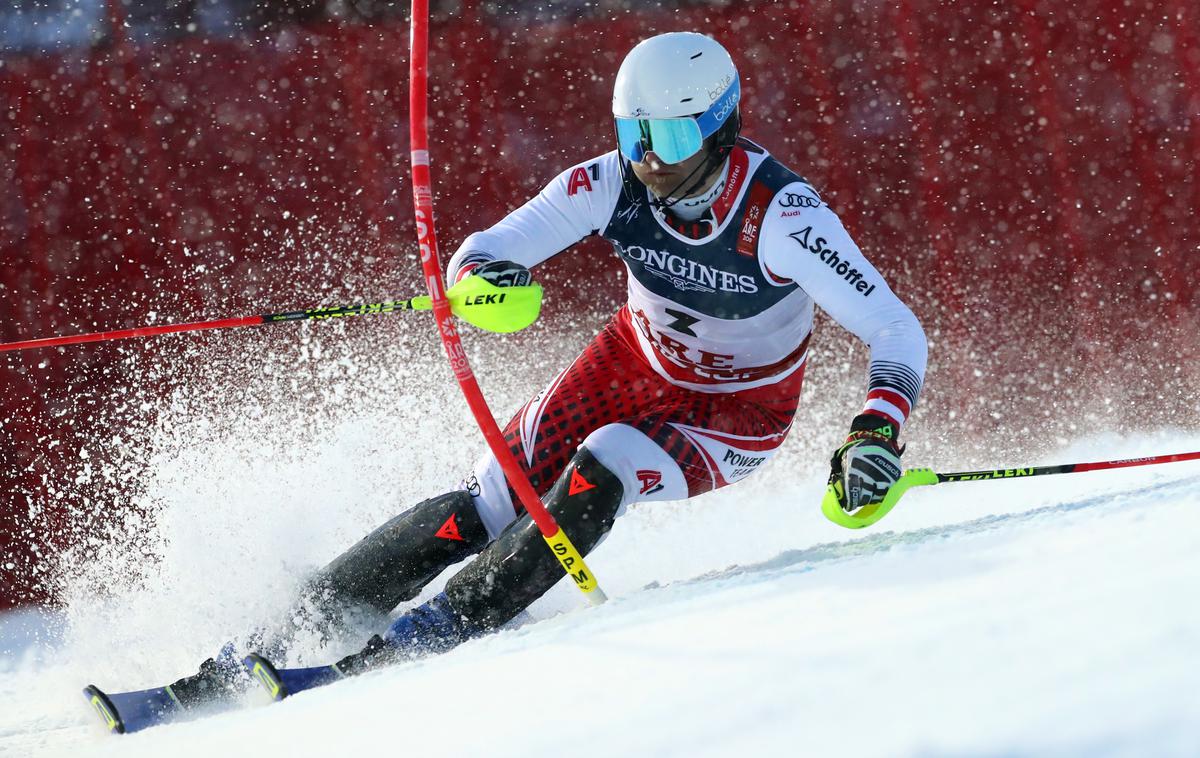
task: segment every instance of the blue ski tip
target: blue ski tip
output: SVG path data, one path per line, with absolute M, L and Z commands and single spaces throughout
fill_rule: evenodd
M 118 734 L 125 734 L 125 727 L 118 712 L 107 695 L 94 685 L 89 685 L 82 690 L 84 695 L 103 721 L 110 732 Z
M 274 700 L 278 701 L 297 693 L 335 682 L 345 677 L 334 665 L 300 668 L 277 668 L 268 660 L 260 655 L 252 653 L 243 659 L 243 664 L 250 676 L 264 687 Z
M 251 653 L 243 659 L 243 664 L 250 676 L 261 684 L 276 702 L 285 698 L 290 694 L 281 679 L 277 670 L 268 660 L 257 654 Z

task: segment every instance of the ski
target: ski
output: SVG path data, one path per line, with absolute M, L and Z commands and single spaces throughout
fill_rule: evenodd
M 134 733 L 148 728 L 185 719 L 231 709 L 238 703 L 237 694 L 227 691 L 214 692 L 204 700 L 181 698 L 174 690 L 172 685 L 118 693 L 107 693 L 95 685 L 89 685 L 81 691 L 110 733 L 119 734 Z M 333 665 L 308 668 L 276 669 L 267 659 L 252 653 L 243 663 L 254 680 L 259 682 L 275 700 L 281 700 L 289 695 L 345 678 Z
M 116 734 L 131 733 L 162 724 L 231 709 L 238 704 L 246 686 L 227 678 L 230 673 L 240 672 L 230 652 L 223 651 L 222 658 L 228 663 L 218 664 L 211 658 L 202 663 L 198 673 L 164 686 L 118 693 L 107 693 L 92 683 L 83 689 L 83 694 L 109 731 Z
M 322 686 L 344 678 L 344 674 L 334 665 L 300 668 L 277 668 L 265 657 L 252 653 L 244 658 L 243 665 L 252 678 L 264 687 L 273 700 L 278 701 L 302 691 Z
M 89 685 L 83 689 L 83 694 L 110 732 L 116 734 L 134 733 L 155 726 L 232 709 L 239 703 L 237 693 L 227 692 L 200 701 L 190 702 L 185 698 L 183 703 L 171 685 L 119 693 L 107 693 L 94 685 Z
M 94 685 L 89 685 L 83 689 L 84 695 L 110 732 L 118 734 L 131 733 L 174 720 L 184 713 L 185 709 L 168 686 L 118 693 L 106 693 Z
M 94 685 L 89 685 L 83 689 L 83 694 L 109 731 L 115 734 L 133 733 L 159 725 L 229 710 L 237 706 L 239 702 L 239 693 L 226 691 L 201 700 L 189 701 L 186 697 L 182 699 L 172 685 L 118 693 L 107 693 Z

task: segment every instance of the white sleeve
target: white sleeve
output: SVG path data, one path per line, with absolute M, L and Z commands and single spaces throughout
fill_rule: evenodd
M 767 211 L 761 231 L 760 260 L 773 277 L 795 281 L 830 317 L 870 346 L 870 377 L 865 411 L 884 416 L 902 426 L 916 404 L 923 382 L 927 360 L 927 341 L 922 328 L 911 310 L 897 298 L 877 270 L 867 261 L 834 212 L 820 200 L 812 186 L 796 182 L 777 193 Z
M 531 268 L 592 234 L 602 233 L 607 226 L 616 205 L 623 183 L 616 150 L 597 158 L 576 165 L 562 172 L 536 196 L 491 227 L 469 235 L 451 258 L 448 265 L 447 278 L 450 283 L 457 281 L 460 273 L 479 263 L 491 260 L 509 260 Z

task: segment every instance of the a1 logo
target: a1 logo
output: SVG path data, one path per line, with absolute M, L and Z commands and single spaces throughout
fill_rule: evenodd
M 640 494 L 646 495 L 656 493 L 664 488 L 661 482 L 662 478 L 661 472 L 654 470 L 638 470 L 636 474 L 641 484 Z

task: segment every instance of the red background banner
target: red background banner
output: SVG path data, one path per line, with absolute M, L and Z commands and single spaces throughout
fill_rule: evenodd
M 927 326 L 944 381 L 934 396 L 964 430 L 990 434 L 990 418 L 1028 403 L 1085 404 L 1108 382 L 1141 423 L 1162 423 L 1194 410 L 1200 189 L 1200 12 L 1184 0 L 993 3 L 989 0 L 862 2 L 736 3 L 560 20 L 512 19 L 486 14 L 470 4 L 433 22 L 430 72 L 435 198 L 444 257 L 468 233 L 495 221 L 568 165 L 612 148 L 611 84 L 623 54 L 643 36 L 682 28 L 709 32 L 730 49 L 743 74 L 745 132 L 812 181 Z M 0 281 L 0 340 L 281 311 L 420 293 L 407 170 L 407 24 L 403 18 L 366 24 L 322 21 L 242 37 L 188 36 L 145 42 L 126 38 L 122 4 L 113 1 L 96 45 L 36 54 L 6 54 L 0 67 Z M 80 396 L 109 394 L 121 386 L 120 353 L 111 346 L 83 346 L 0 356 L 0 469 L 1 605 L 44 596 L 36 571 L 54 550 L 55 473 L 79 453 Z M 615 258 L 595 239 L 572 257 L 570 279 L 618 293 Z M 385 282 L 386 292 L 349 282 Z

